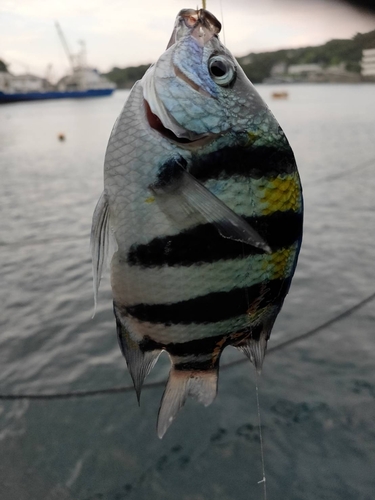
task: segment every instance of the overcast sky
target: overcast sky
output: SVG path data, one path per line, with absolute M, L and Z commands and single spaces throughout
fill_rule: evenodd
M 68 63 L 54 25 L 55 20 L 59 21 L 72 52 L 78 52 L 80 39 L 86 41 L 89 63 L 103 72 L 115 66 L 124 67 L 132 65 L 146 64 L 155 61 L 164 50 L 170 36 L 176 14 L 182 8 L 201 7 L 201 1 L 193 0 L 190 4 L 184 0 L 0 0 L 0 58 L 10 64 L 10 70 L 16 73 L 28 71 L 41 75 L 45 73 L 48 64 L 52 62 L 55 76 L 60 76 L 68 70 Z M 225 41 L 228 48 L 238 57 L 251 52 L 321 44 L 333 38 L 350 38 L 358 32 L 365 32 L 375 29 L 375 14 L 365 13 L 337 0 L 207 0 L 207 8 L 224 23 Z

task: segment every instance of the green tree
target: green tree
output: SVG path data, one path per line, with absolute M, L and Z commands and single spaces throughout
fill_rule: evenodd
M 135 67 L 129 67 L 121 69 L 122 68 L 115 67 L 108 73 L 104 75 L 116 84 L 118 88 L 131 88 L 137 80 L 141 79 L 146 71 L 150 65 L 142 65 Z
M 6 63 L 2 60 L 0 58 L 0 72 L 6 72 L 8 71 Z

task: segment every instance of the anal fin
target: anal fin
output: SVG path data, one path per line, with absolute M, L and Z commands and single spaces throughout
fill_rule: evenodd
M 253 327 L 252 335 L 236 347 L 246 355 L 254 365 L 258 374 L 260 375 L 267 348 L 267 343 L 270 337 L 273 326 L 281 306 L 275 306 L 269 305 L 266 309 L 261 323 Z
M 244 344 L 238 347 L 250 360 L 254 365 L 258 374 L 260 374 L 262 367 L 266 351 L 267 344 L 267 340 L 265 335 L 261 335 L 259 339 L 256 340 L 251 338 L 246 340 Z
M 185 402 L 188 396 L 193 397 L 206 406 L 210 405 L 216 397 L 218 380 L 218 368 L 214 368 L 209 370 L 196 370 L 190 369 L 179 370 L 172 366 L 166 388 L 164 392 L 159 411 L 157 427 L 158 436 L 161 439 L 175 418 L 178 412 Z
M 146 377 L 152 369 L 156 362 L 162 350 L 143 351 L 136 340 L 132 339 L 128 331 L 121 321 L 120 315 L 115 306 L 114 306 L 117 328 L 117 335 L 120 348 L 123 355 L 125 357 L 129 372 L 132 378 L 138 401 L 139 404 L 143 383 Z

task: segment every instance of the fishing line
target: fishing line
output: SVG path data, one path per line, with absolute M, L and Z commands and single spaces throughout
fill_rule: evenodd
M 261 463 L 262 471 L 262 480 L 258 482 L 258 484 L 263 483 L 263 500 L 267 500 L 266 485 L 265 465 L 264 454 L 263 439 L 261 417 L 259 398 L 258 381 L 259 380 L 257 370 L 255 370 L 256 374 L 255 386 L 256 392 L 256 400 L 258 421 L 258 425 L 260 446 Z M 244 290 L 247 306 L 247 314 L 250 314 L 250 300 L 247 286 Z M 243 261 L 245 258 L 245 245 L 242 241 L 242 255 Z
M 264 452 L 263 439 L 261 419 L 260 405 L 259 400 L 259 395 L 258 384 L 259 376 L 257 372 L 256 374 L 256 398 L 257 406 L 258 422 L 259 436 L 261 455 L 262 475 L 262 479 L 257 483 L 259 484 L 263 483 L 263 494 L 264 500 L 267 500 L 266 477 L 265 470 Z
M 40 400 L 62 399 L 75 398 L 130 392 L 134 391 L 134 386 L 123 386 L 104 389 L 61 393 L 47 394 L 0 394 L 0 400 L 17 400 L 21 399 Z M 270 354 L 306 339 L 321 332 L 331 325 L 340 321 L 352 315 L 357 311 L 375 299 L 375 292 L 370 295 L 353 306 L 318 326 L 298 336 L 294 337 L 268 349 L 267 352 L 268 357 Z M 244 357 L 243 359 L 232 361 L 221 366 L 220 370 L 228 369 L 243 363 L 249 363 L 248 359 Z M 150 389 L 165 386 L 166 380 L 144 384 L 143 389 Z
M 221 14 L 222 26 L 223 40 L 225 47 L 226 45 L 225 30 L 224 21 L 223 8 L 222 4 L 222 0 L 220 0 L 220 10 Z

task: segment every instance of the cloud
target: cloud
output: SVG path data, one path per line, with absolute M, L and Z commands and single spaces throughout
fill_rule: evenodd
M 160 2 L 149 0 L 59 0 L 2 0 L 0 20 L 0 57 L 11 63 L 15 54 L 36 73 L 43 73 L 48 63 L 53 63 L 56 71 L 61 74 L 67 71 L 68 63 L 55 30 L 54 21 L 59 20 L 72 51 L 78 51 L 78 40 L 84 39 L 87 44 L 89 62 L 105 72 L 115 65 L 123 67 L 155 61 L 164 50 L 172 29 L 175 17 L 179 10 L 188 6 L 185 0 L 164 0 Z M 224 14 L 224 34 L 227 46 L 234 54 L 239 56 L 251 52 L 323 43 L 332 38 L 348 38 L 358 32 L 370 31 L 375 25 L 375 15 L 365 15 L 349 6 L 330 0 L 208 0 L 208 8 L 222 21 L 221 6 Z

